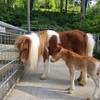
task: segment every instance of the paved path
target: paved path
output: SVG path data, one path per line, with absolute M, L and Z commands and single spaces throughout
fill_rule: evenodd
M 33 75 L 24 75 L 24 76 L 20 83 L 17 84 L 15 88 L 9 96 L 7 100 L 86 100 L 87 97 L 91 96 L 94 90 L 94 84 L 92 80 L 90 79 L 88 79 L 88 82 L 86 86 L 85 87 L 81 87 L 77 85 L 76 84 L 76 88 L 74 92 L 72 93 L 74 94 L 67 94 L 65 90 L 67 87 L 68 89 L 69 83 L 70 85 L 69 78 L 69 74 L 68 70 L 65 66 L 64 62 L 62 61 L 60 61 L 54 64 L 51 64 L 50 62 L 50 69 L 49 76 L 47 80 L 40 80 L 40 77 L 43 70 L 43 66 L 42 62 L 40 62 L 35 74 Z M 78 76 L 79 72 L 75 72 L 77 73 L 77 78 Z

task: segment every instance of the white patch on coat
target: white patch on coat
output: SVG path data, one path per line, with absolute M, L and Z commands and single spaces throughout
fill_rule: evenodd
M 55 31 L 51 30 L 47 30 L 48 38 L 48 42 L 53 35 L 57 36 L 57 43 L 60 43 L 60 40 L 59 33 L 58 33 Z
M 93 56 L 93 51 L 95 44 L 95 40 L 93 39 L 93 35 L 91 33 L 87 33 L 87 56 Z

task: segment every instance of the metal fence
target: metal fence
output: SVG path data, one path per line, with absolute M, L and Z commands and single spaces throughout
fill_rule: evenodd
M 21 34 L 24 34 L 28 31 L 19 28 L 0 21 L 0 28 L 1 26 L 0 30 L 1 28 L 0 33 L 0 100 L 1 100 L 5 97 L 6 97 L 7 94 L 11 88 L 12 87 L 14 86 L 16 82 L 20 77 L 21 76 L 20 73 L 22 73 L 23 69 L 23 66 L 18 62 L 17 57 L 18 56 L 17 51 L 15 47 L 15 40 L 17 36 Z

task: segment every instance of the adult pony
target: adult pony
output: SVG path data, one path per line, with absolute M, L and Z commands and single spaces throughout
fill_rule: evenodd
M 25 68 L 26 70 L 24 71 L 31 72 L 33 73 L 34 69 L 37 65 L 38 60 L 41 55 L 43 56 L 44 64 L 44 69 L 48 69 L 47 68 L 46 66 L 48 66 L 48 53 L 49 55 L 48 50 L 48 48 L 49 44 L 48 44 L 50 39 L 52 36 L 56 36 L 57 38 L 57 42 L 58 44 L 60 40 L 59 39 L 59 34 L 56 32 L 52 30 L 47 30 L 38 32 L 37 33 L 33 32 L 30 34 L 25 35 L 21 35 L 16 38 L 16 44 L 15 42 L 17 49 L 18 47 L 19 59 L 25 66 Z M 43 73 L 47 74 L 47 70 Z
M 87 34 L 79 30 L 74 30 L 62 32 L 57 33 L 57 32 L 50 30 L 44 30 L 46 31 L 41 31 L 37 33 L 33 33 L 28 35 L 23 35 L 19 36 L 16 40 L 16 45 L 18 49 L 19 53 L 19 58 L 21 62 L 25 63 L 25 65 L 30 66 L 30 68 L 26 67 L 27 68 L 31 70 L 31 71 L 35 69 L 34 68 L 37 64 L 38 60 L 41 55 L 43 56 L 44 64 L 44 71 L 41 77 L 41 79 L 46 79 L 48 75 L 48 65 L 49 55 L 51 55 L 55 53 L 56 51 L 55 47 L 56 47 L 57 43 L 58 44 L 62 45 L 62 47 L 66 48 L 75 52 L 81 55 L 83 55 L 92 56 L 94 45 L 95 43 L 92 35 L 91 34 Z

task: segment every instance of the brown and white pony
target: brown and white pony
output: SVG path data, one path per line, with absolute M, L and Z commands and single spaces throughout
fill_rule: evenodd
M 46 73 L 41 77 L 45 77 L 45 74 L 47 75 L 47 72 L 48 68 L 47 70 L 48 62 L 48 55 L 49 57 L 48 48 L 49 44 L 48 44 L 50 39 L 52 36 L 56 36 L 57 38 L 57 43 L 61 42 L 60 41 L 59 38 L 59 34 L 56 32 L 52 30 L 44 30 L 46 31 L 42 31 L 35 33 L 36 32 L 31 32 L 33 33 L 25 35 L 21 35 L 16 38 L 16 46 L 18 49 L 19 56 L 19 60 L 25 65 L 25 71 L 30 72 L 28 73 L 33 73 L 34 69 L 37 65 L 37 63 L 39 59 L 39 58 L 42 54 L 43 57 L 44 63 L 44 73 Z
M 28 35 L 23 35 L 19 36 L 16 40 L 16 45 L 19 51 L 19 57 L 20 61 L 24 63 L 28 66 L 30 66 L 30 68 L 28 67 L 26 67 L 32 71 L 32 68 L 34 71 L 34 68 L 37 64 L 39 58 L 42 54 L 44 61 L 44 71 L 41 77 L 41 79 L 46 79 L 48 75 L 48 67 L 49 55 L 55 54 L 56 50 L 55 48 L 57 44 L 59 44 L 63 47 L 73 51 L 81 55 L 83 55 L 92 56 L 94 45 L 95 43 L 92 35 L 91 34 L 87 34 L 79 30 L 74 30 L 62 32 L 58 33 L 52 30 L 44 30 L 46 31 L 41 31 L 37 33 L 32 33 Z
M 99 76 L 98 78 L 97 73 L 99 73 L 100 69 L 100 61 L 93 57 L 83 56 L 76 53 L 67 49 L 60 47 L 62 46 L 57 45 L 56 48 L 57 53 L 56 51 L 56 53 L 52 55 L 51 60 L 51 62 L 55 62 L 62 58 L 67 66 L 69 70 L 70 74 L 70 79 L 71 83 L 69 88 L 67 89 L 69 94 L 70 93 L 75 89 L 75 82 L 74 84 L 75 78 L 75 72 L 76 70 L 80 70 L 83 74 L 84 77 L 83 78 L 87 78 L 86 76 L 87 74 L 91 77 L 94 82 L 96 87 L 95 88 L 93 96 L 93 98 L 97 98 L 98 93 L 99 91 L 100 83 Z M 88 79 L 84 79 L 86 80 Z

